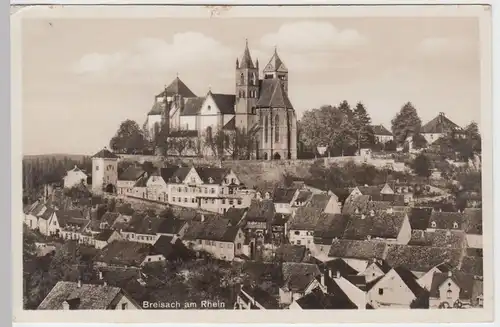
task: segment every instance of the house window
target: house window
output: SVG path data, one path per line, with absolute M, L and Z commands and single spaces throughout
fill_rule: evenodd
M 99 169 L 99 165 L 98 167 L 97 165 L 95 170 L 98 171 Z
M 237 248 L 238 250 L 241 249 L 241 243 L 237 243 Z
M 379 288 L 378 290 L 378 294 L 381 295 L 383 295 L 384 291 L 382 288 Z
M 215 204 L 215 199 L 210 200 L 212 201 L 212 204 Z
M 188 201 L 187 200 L 189 199 L 185 198 L 184 197 L 184 202 L 187 203 Z
M 456 222 L 453 223 L 453 228 L 456 228 L 454 229 L 458 228 L 458 223 Z
M 222 204 L 225 204 L 225 199 L 222 199 Z
M 181 191 L 181 187 L 178 187 L 177 191 L 180 193 Z
M 297 245 L 301 245 L 301 240 L 297 240 Z
M 184 187 L 184 192 L 188 193 L 186 192 L 188 192 L 188 188 L 186 187 Z
M 53 224 L 55 227 L 57 225 L 57 221 L 54 221 Z
M 240 205 L 242 204 L 242 201 L 241 200 L 237 200 L 237 204 Z
M 122 303 L 121 308 L 123 309 L 121 310 L 126 310 L 128 307 L 128 303 Z
M 233 205 L 234 201 L 232 199 L 230 200 L 229 201 L 229 205 Z
M 208 111 L 212 110 L 211 109 L 211 106 L 209 104 L 207 107 Z
M 294 234 L 296 235 L 300 235 L 300 231 L 295 231 Z
M 431 222 L 431 227 L 434 228 L 436 227 L 436 222 L 434 221 Z
M 453 298 L 452 297 L 452 290 L 448 289 L 450 290 L 447 290 L 446 294 L 446 298 L 449 299 Z
M 220 248 L 223 248 L 223 244 L 221 242 L 220 244 Z
M 205 194 L 209 193 L 208 192 L 208 189 L 207 188 L 203 188 Z
M 195 203 L 195 198 L 190 199 L 192 200 L 192 203 Z

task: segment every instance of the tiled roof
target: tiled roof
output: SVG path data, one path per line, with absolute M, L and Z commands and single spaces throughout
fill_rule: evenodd
M 451 278 L 448 273 L 434 273 L 430 290 L 430 296 L 434 298 L 439 298 L 439 288 L 444 282 L 450 278 L 459 286 L 460 290 L 459 295 L 459 299 L 464 300 L 470 300 L 479 295 L 483 294 L 483 282 L 473 277 L 473 275 L 455 271 L 453 272 Z
M 236 128 L 235 117 L 233 117 L 224 125 L 222 129 L 226 131 L 234 131 Z
M 466 227 L 465 230 L 467 234 L 480 235 L 482 235 L 482 219 L 483 221 L 482 213 L 482 209 L 478 208 L 466 208 L 464 211 L 464 215 L 465 223 Z
M 189 167 L 180 167 L 176 169 L 171 178 L 170 177 L 171 182 L 176 182 L 178 178 L 179 183 L 182 183 L 187 176 L 191 170 L 191 168 Z
M 247 209 L 245 208 L 228 208 L 228 210 L 223 215 L 225 219 L 229 219 L 232 226 L 238 226 L 241 222 L 247 211 Z
M 438 247 L 459 248 L 463 248 L 466 243 L 466 235 L 464 231 L 458 230 L 438 230 L 432 231 L 412 230 L 411 238 L 408 244 L 411 245 L 416 245 Z
M 358 190 L 360 191 L 362 195 L 377 195 L 381 194 L 382 188 L 384 186 L 357 186 Z
M 235 113 L 234 109 L 235 109 L 236 98 L 235 95 L 231 94 L 220 94 L 209 92 L 209 94 L 213 99 L 218 108 L 223 115 L 228 114 L 233 114 Z
M 301 245 L 286 244 L 282 244 L 279 248 L 276 249 L 276 258 L 278 261 L 285 262 L 302 262 L 305 256 L 307 250 L 305 246 Z
M 310 283 L 317 277 L 321 275 L 318 266 L 314 264 L 289 262 L 284 262 L 282 265 L 282 271 L 284 283 L 284 286 L 293 291 L 298 292 L 303 292 Z
M 272 79 L 265 79 L 261 81 L 261 87 L 260 96 L 256 104 L 256 108 L 275 108 L 294 109 L 283 86 L 280 80 L 276 78 Z
M 215 217 L 205 219 L 205 221 L 201 222 L 194 221 L 190 222 L 184 234 L 184 238 L 188 239 L 192 239 L 211 240 L 225 242 L 232 242 L 234 241 L 239 230 L 239 226 L 230 226 L 230 219 Z
M 376 212 L 383 211 L 388 211 L 386 210 L 393 206 L 392 205 L 390 202 L 384 201 L 370 201 L 367 206 L 366 211 L 367 209 L 367 213 L 371 211 L 372 210 Z
M 103 230 L 102 232 L 95 236 L 95 240 L 102 241 L 108 241 L 111 236 L 114 232 L 114 230 L 110 229 L 106 229 L 108 230 Z
M 287 68 L 286 67 L 275 49 L 275 51 L 273 55 L 268 63 L 265 67 L 263 71 L 264 72 L 288 72 Z
M 183 81 L 181 81 L 179 77 L 176 77 L 166 89 L 156 96 L 159 96 L 157 97 L 164 96 L 170 97 L 176 95 L 180 95 L 184 97 L 185 98 L 189 98 L 196 97 L 196 96 L 186 85 Z
M 273 202 L 276 203 L 290 203 L 292 200 L 297 190 L 296 188 L 276 188 L 273 195 Z
M 362 196 L 350 197 L 348 198 L 344 204 L 342 211 L 343 214 L 355 214 L 357 209 L 359 213 L 360 212 L 366 212 L 370 200 L 370 196 L 368 195 L 360 195 Z
M 410 223 L 412 230 L 425 230 L 428 228 L 429 224 L 429 220 L 431 216 L 432 210 L 432 208 L 427 208 L 419 207 L 421 208 L 413 207 L 415 208 L 411 208 L 408 215 Z
M 118 231 L 127 229 L 132 218 L 132 216 L 130 215 L 124 215 L 120 214 L 112 223 L 111 227 L 114 229 Z
M 403 266 L 413 271 L 422 272 L 427 272 L 432 268 L 444 262 L 448 262 L 451 266 L 456 267 L 459 265 L 462 254 L 462 249 L 437 247 L 421 246 L 403 245 L 389 244 L 385 259 L 392 267 Z
M 95 284 L 83 284 L 79 288 L 77 282 L 59 281 L 40 304 L 38 310 L 63 310 L 63 302 L 68 301 L 71 309 L 90 310 L 98 310 L 111 309 L 117 297 L 121 291 L 120 288 Z
M 255 282 L 259 284 L 266 282 L 280 282 L 284 279 L 282 278 L 283 273 L 281 268 L 279 264 L 266 262 L 248 261 L 243 264 L 242 271 L 246 275 L 247 275 L 249 280 Z
M 206 98 L 202 97 L 195 97 L 193 98 L 189 98 L 185 101 L 183 109 L 181 113 L 181 116 L 194 116 L 198 115 L 203 104 Z
M 330 257 L 351 259 L 369 260 L 375 258 L 383 258 L 384 252 L 386 248 L 386 243 L 377 241 L 367 241 L 345 240 L 334 240 L 331 246 L 330 251 L 328 255 Z
M 373 215 L 369 214 L 360 214 L 351 215 L 344 233 L 344 238 L 346 239 L 363 240 L 369 237 L 374 238 L 378 237 L 381 238 L 396 238 L 398 236 L 406 216 L 405 213 L 397 212 L 389 213 L 385 211 L 381 211 L 379 212 L 374 212 Z
M 375 135 L 392 136 L 392 133 L 388 130 L 382 125 L 374 125 L 370 126 L 372 127 L 374 134 Z
M 273 222 L 274 217 L 275 213 L 275 206 L 271 200 L 264 200 L 260 201 L 252 201 L 248 209 L 245 219 L 247 221 Z
M 342 259 L 341 258 L 337 258 L 337 259 L 330 260 L 323 263 L 322 265 L 326 270 L 331 271 L 332 275 L 333 276 L 335 276 L 339 271 L 340 276 L 346 277 L 347 276 L 352 275 L 356 275 L 360 272 L 357 271 L 349 265 Z
M 330 240 L 329 245 L 334 238 L 342 238 L 347 225 L 349 221 L 349 215 L 335 214 L 321 213 L 316 225 L 314 229 L 314 238 L 322 238 Z
M 179 168 L 180 167 L 168 167 L 164 168 L 160 168 L 159 170 L 159 174 L 165 182 L 165 183 L 169 183 L 172 177 Z
M 461 131 L 462 129 L 461 127 L 454 123 L 443 114 L 439 114 L 439 115 L 421 127 L 420 132 L 423 133 L 446 133 L 452 131 Z
M 134 187 L 145 187 L 147 186 L 147 182 L 148 178 L 146 175 L 144 175 L 142 176 L 138 179 L 134 185 Z
M 274 218 L 272 222 L 272 225 L 280 225 L 282 226 L 289 221 L 292 215 L 290 214 L 279 213 L 275 213 Z
M 144 243 L 124 241 L 116 241 L 109 244 L 101 250 L 100 254 L 95 259 L 96 262 L 102 262 L 111 265 L 139 266 L 148 255 L 152 255 L 159 254 L 157 250 L 154 249 L 153 245 Z
M 298 195 L 296 199 L 297 202 L 301 203 L 305 202 L 311 198 L 312 198 L 312 192 L 311 192 L 307 190 L 300 190 Z
M 210 179 L 212 179 L 212 183 L 210 184 L 221 184 L 226 176 L 232 171 L 228 168 L 206 167 L 198 167 L 197 166 L 196 171 L 201 179 L 202 179 L 203 183 L 210 183 Z
M 297 300 L 296 302 L 302 309 L 306 310 L 310 309 L 314 310 L 325 309 L 358 309 L 356 305 L 345 296 L 345 294 L 341 295 L 336 295 L 326 294 L 318 288 L 313 290 L 313 291 Z
M 161 225 L 167 220 L 163 218 L 155 217 L 145 216 L 141 214 L 134 214 L 130 222 L 129 223 L 128 228 L 124 231 L 140 234 L 145 234 L 154 235 L 158 233 Z
M 174 234 L 174 235 L 178 234 L 187 222 L 183 220 L 176 218 L 164 218 L 158 226 L 157 233 Z
M 40 218 L 44 220 L 46 220 L 50 219 L 55 212 L 56 211 L 50 208 L 47 208 L 42 214 L 38 216 Z M 59 221 L 59 216 L 58 219 Z
M 143 169 L 139 167 L 133 165 L 131 166 L 130 166 L 122 172 L 118 178 L 118 180 L 131 181 L 135 181 L 139 178 L 145 173 Z
M 465 217 L 463 213 L 457 212 L 443 212 L 433 211 L 429 220 L 428 228 L 447 229 L 464 229 L 464 223 Z M 453 227 L 455 222 L 457 224 L 457 228 Z M 433 223 L 436 223 L 435 227 L 433 227 Z
M 307 206 L 316 208 L 324 210 L 330 200 L 331 196 L 327 194 L 313 194 Z
M 464 256 L 462 260 L 462 265 L 461 263 L 460 271 L 478 276 L 483 276 L 483 257 L 475 256 Z
M 312 207 L 299 207 L 294 215 L 290 220 L 288 224 L 288 230 L 307 230 L 314 231 L 315 228 L 321 216 L 323 209 Z
M 116 159 L 120 158 L 106 148 L 105 148 L 100 151 L 92 156 L 92 158 L 99 158 L 112 159 Z

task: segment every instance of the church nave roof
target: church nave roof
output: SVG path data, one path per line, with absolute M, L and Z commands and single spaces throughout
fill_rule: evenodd
M 281 108 L 294 109 L 279 79 L 275 78 L 273 79 L 265 79 L 261 81 L 261 85 L 260 96 L 255 107 L 264 108 L 272 107 L 277 108 Z

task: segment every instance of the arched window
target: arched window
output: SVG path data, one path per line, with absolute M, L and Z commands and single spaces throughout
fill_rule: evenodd
M 254 73 L 252 73 L 251 78 L 251 85 L 256 85 L 256 74 Z
M 245 92 L 243 89 L 242 93 L 242 97 L 245 98 Z
M 268 140 L 268 118 L 266 115 L 264 118 L 264 140 L 267 144 Z
M 240 75 L 240 84 L 243 85 L 244 83 L 244 75 L 242 72 Z
M 277 114 L 275 117 L 275 142 L 279 142 L 279 117 Z

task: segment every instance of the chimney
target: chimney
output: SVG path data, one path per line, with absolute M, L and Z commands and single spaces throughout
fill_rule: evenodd
M 452 278 L 450 277 L 452 277 L 452 272 L 450 271 L 452 270 L 448 271 L 448 277 Z
M 66 301 L 65 300 L 62 304 L 63 308 L 63 310 L 69 310 L 70 308 L 69 303 Z
M 442 212 L 442 208 L 439 208 L 439 212 Z
M 104 280 L 103 286 L 107 286 L 107 282 L 105 281 Z
M 332 275 L 332 270 L 330 269 L 329 268 L 328 273 L 330 278 L 334 277 Z
M 338 269 L 336 272 L 336 278 L 339 279 L 340 277 L 340 272 Z
M 102 271 L 99 271 L 99 280 L 103 280 L 103 275 Z
M 81 283 L 81 279 L 78 279 L 77 283 L 77 287 L 80 288 L 81 288 L 82 284 Z
M 321 279 L 320 283 L 324 286 L 325 286 L 325 276 L 324 275 L 326 272 L 322 274 L 321 275 Z
M 204 222 L 205 221 L 205 217 L 203 213 L 201 215 L 201 222 Z

